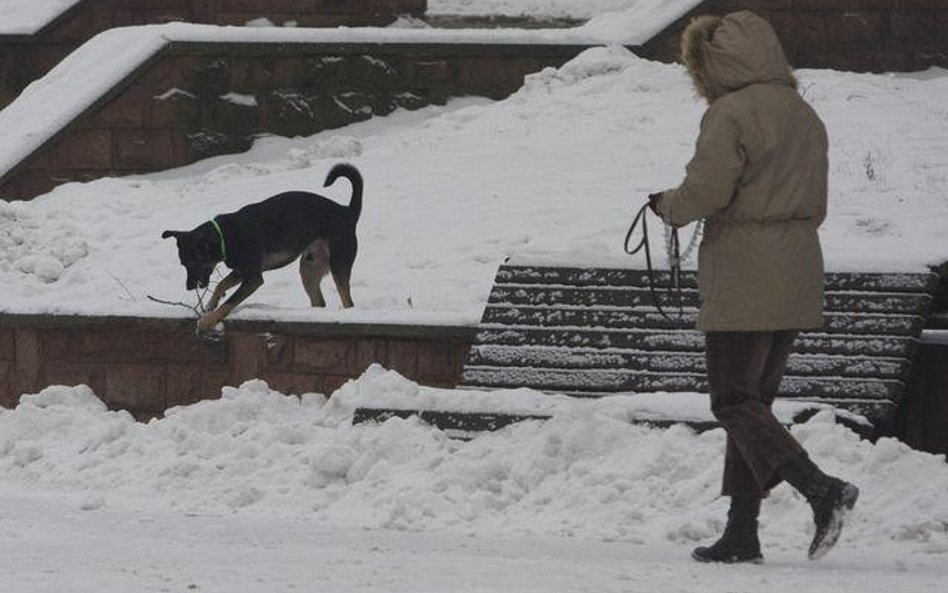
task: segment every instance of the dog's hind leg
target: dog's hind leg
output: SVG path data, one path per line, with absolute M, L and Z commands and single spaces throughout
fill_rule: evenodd
M 331 245 L 330 260 L 329 259 L 330 270 L 344 308 L 352 308 L 354 304 L 351 296 L 350 283 L 351 273 L 357 250 L 357 243 L 354 233 L 343 241 L 337 241 Z
M 317 239 L 304 250 L 300 258 L 300 274 L 303 285 L 313 307 L 326 307 L 326 302 L 319 284 L 329 271 L 329 246 L 327 241 L 323 239 Z
M 350 285 L 350 270 L 346 269 L 347 270 L 332 270 L 332 275 L 338 292 L 344 308 L 350 308 L 354 306 L 351 296 Z

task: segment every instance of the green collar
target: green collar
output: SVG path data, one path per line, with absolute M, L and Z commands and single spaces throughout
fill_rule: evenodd
M 223 233 L 218 223 L 215 218 L 210 221 L 212 225 L 216 231 L 219 237 L 220 243 L 220 249 L 222 257 L 222 260 L 226 261 L 227 258 L 225 242 Z

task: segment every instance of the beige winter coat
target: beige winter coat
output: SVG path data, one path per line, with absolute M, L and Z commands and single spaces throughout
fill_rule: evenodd
M 665 192 L 660 208 L 667 223 L 677 226 L 699 219 L 706 219 L 704 237 L 699 249 L 698 270 L 701 305 L 697 327 L 704 331 L 762 331 L 817 328 L 822 325 L 823 289 L 823 261 L 817 229 L 827 214 L 827 134 L 815 111 L 797 94 L 795 80 L 776 35 L 768 22 L 745 10 L 725 17 L 699 17 L 687 27 L 682 42 L 683 58 L 699 92 L 710 104 L 702 120 L 696 149 L 681 187 Z

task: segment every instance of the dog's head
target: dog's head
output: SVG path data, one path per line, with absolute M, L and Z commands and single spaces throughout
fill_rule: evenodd
M 210 280 L 210 276 L 220 259 L 220 249 L 217 236 L 212 232 L 205 232 L 201 226 L 191 231 L 180 231 L 166 230 L 160 235 L 163 239 L 172 237 L 176 239 L 180 263 L 187 270 L 186 289 L 206 288 Z

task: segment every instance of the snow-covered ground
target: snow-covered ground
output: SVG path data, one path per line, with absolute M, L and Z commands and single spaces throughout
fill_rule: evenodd
M 462 392 L 426 390 L 377 366 L 333 394 L 280 395 L 258 381 L 224 389 L 223 398 L 169 411 L 166 418 L 141 425 L 124 413 L 108 412 L 87 387 L 50 387 L 0 414 L 0 592 L 255 591 L 648 591 L 885 593 L 942 591 L 948 572 L 948 463 L 888 439 L 869 444 L 821 413 L 793 431 L 823 468 L 859 484 L 863 496 L 837 550 L 817 564 L 804 559 L 812 527 L 806 503 L 787 486 L 778 486 L 764 505 L 761 529 L 765 566 L 699 566 L 687 557 L 691 547 L 714 539 L 722 527 L 727 501 L 717 497 L 725 437 L 720 430 L 697 434 L 681 427 L 661 431 L 629 424 L 609 401 L 558 409 L 550 422 L 526 422 L 464 442 L 412 419 L 353 426 L 350 413 L 358 403 L 399 404 L 409 399 L 467 397 Z M 66 185 L 29 203 L 0 203 L 0 311 L 18 313 L 179 315 L 145 298 L 189 299 L 172 244 L 158 238 L 164 228 L 186 228 L 284 189 L 318 189 L 331 165 L 343 159 L 361 167 L 367 181 L 352 311 L 340 311 L 330 288 L 331 308 L 312 312 L 293 269 L 275 272 L 235 317 L 340 321 L 476 324 L 499 262 L 511 254 L 613 265 L 642 264 L 620 256 L 625 228 L 646 194 L 679 182 L 703 108 L 680 67 L 647 62 L 615 47 L 592 49 L 562 68 L 537 73 L 506 101 L 466 99 L 295 140 L 262 138 L 252 151 L 158 174 Z M 827 122 L 831 138 L 831 211 L 821 234 L 830 268 L 921 269 L 944 260 L 948 229 L 948 72 L 933 70 L 920 75 L 862 75 L 825 71 L 801 71 L 801 89 Z M 342 183 L 326 193 L 345 202 L 349 189 Z M 529 400 L 537 393 L 487 394 Z
M 0 539 L 2 543 L 4 592 L 249 591 L 641 591 L 888 593 L 942 591 L 948 574 L 948 468 L 943 457 L 916 452 L 890 438 L 871 445 L 821 413 L 793 431 L 825 469 L 858 483 L 864 494 L 838 548 L 820 563 L 805 560 L 812 531 L 808 506 L 789 486 L 777 487 L 764 505 L 761 532 L 767 563 L 763 566 L 718 567 L 695 564 L 688 556 L 691 547 L 712 540 L 722 527 L 727 501 L 718 497 L 724 437 L 721 429 L 698 435 L 684 427 L 661 430 L 632 425 L 594 404 L 541 422 L 526 422 L 464 442 L 412 419 L 352 426 L 352 408 L 367 397 L 382 403 L 425 390 L 393 373 L 374 367 L 327 399 L 320 395 L 285 396 L 256 381 L 224 390 L 223 398 L 173 410 L 163 419 L 140 425 L 124 412 L 108 412 L 88 388 L 53 387 L 26 397 L 14 411 L 0 411 Z

